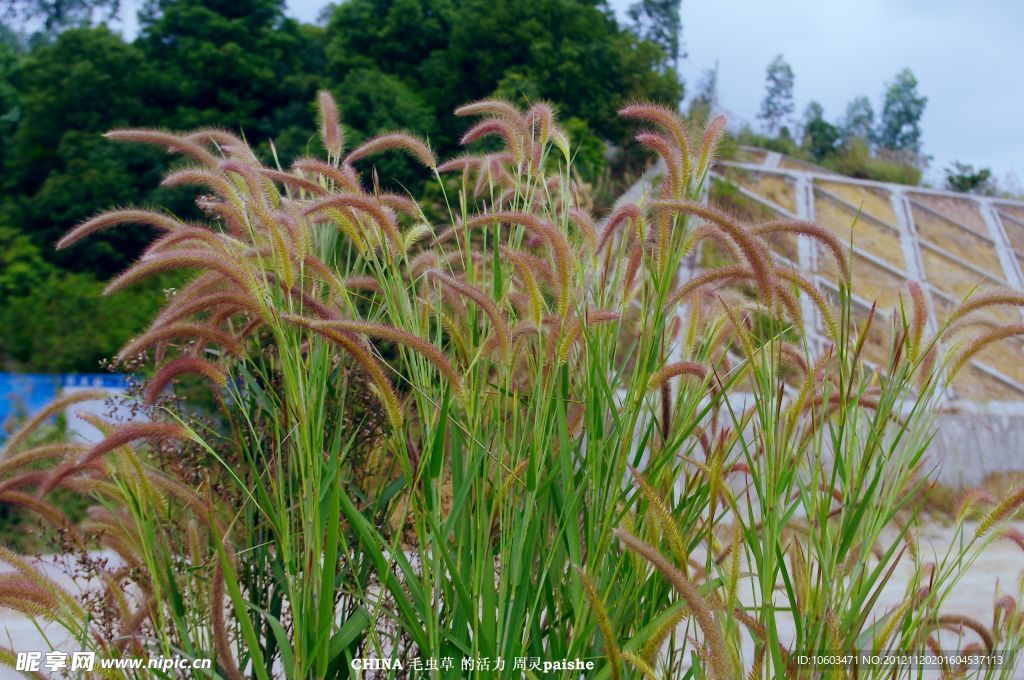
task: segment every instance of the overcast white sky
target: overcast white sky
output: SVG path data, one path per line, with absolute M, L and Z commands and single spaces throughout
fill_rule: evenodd
M 689 57 L 681 67 L 688 85 L 696 84 L 701 72 L 718 61 L 720 103 L 733 118 L 756 122 L 754 118 L 763 95 L 764 69 L 774 55 L 781 52 L 795 69 L 798 115 L 810 99 L 821 101 L 829 119 L 841 116 L 849 99 L 862 94 L 870 97 L 879 115 L 884 86 L 901 67 L 909 66 L 918 78 L 920 91 L 929 98 L 922 124 L 925 153 L 934 156 L 930 177 L 941 176 L 941 168 L 956 160 L 990 167 L 1000 180 L 1013 171 L 1019 183 L 1024 177 L 1024 2 L 1016 0 L 750 0 L 683 0 L 683 34 Z
M 942 168 L 954 160 L 990 167 L 1001 181 L 1011 172 L 1018 183 L 1024 181 L 1024 2 L 1020 0 L 742 0 L 683 0 L 683 35 L 688 57 L 680 67 L 691 90 L 704 70 L 718 62 L 720 104 L 733 121 L 757 123 L 755 116 L 764 90 L 764 69 L 776 53 L 783 53 L 796 73 L 797 116 L 811 99 L 821 101 L 830 120 L 841 116 L 848 101 L 858 95 L 869 95 L 878 115 L 885 84 L 902 68 L 909 65 L 919 79 L 919 90 L 930 99 L 923 119 L 924 151 L 934 157 L 928 178 L 940 182 Z M 325 0 L 287 0 L 291 13 L 304 21 L 315 21 Z M 631 0 L 610 0 L 621 13 Z

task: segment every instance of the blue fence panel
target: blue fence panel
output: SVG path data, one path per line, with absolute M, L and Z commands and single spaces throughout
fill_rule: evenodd
M 14 420 L 35 414 L 47 404 L 58 396 L 62 389 L 100 388 L 115 391 L 123 391 L 127 388 L 128 376 L 113 374 L 50 374 L 10 373 L 0 372 L 0 440 L 5 438 L 7 429 Z
M 11 420 L 34 414 L 57 396 L 62 381 L 60 375 L 0 373 L 0 424 L 7 426 Z

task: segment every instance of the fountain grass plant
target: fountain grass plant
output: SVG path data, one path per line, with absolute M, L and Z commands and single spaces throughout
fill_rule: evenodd
M 32 422 L 0 452 L 0 500 L 30 507 L 59 529 L 64 551 L 77 556 L 75 593 L 7 550 L 0 604 L 62 626 L 78 645 L 110 657 L 157 654 L 215 659 L 211 678 L 349 677 L 353 658 L 377 657 L 405 667 L 366 675 L 406 677 L 418 657 L 431 677 L 543 677 L 515 666 L 518 659 L 593 661 L 595 678 L 840 677 L 851 671 L 801 667 L 797 655 L 809 651 L 1017 651 L 1022 637 L 1019 587 L 999 596 L 994 622 L 974 622 L 942 607 L 958 578 L 989 542 L 1005 535 L 1005 518 L 1024 502 L 1020 492 L 993 506 L 976 531 L 960 520 L 954 547 L 938 560 L 916 544 L 920 500 L 934 462 L 926 455 L 941 394 L 965 358 L 997 337 L 970 323 L 989 304 L 1022 304 L 1019 294 L 981 295 L 929 337 L 923 293 L 912 284 L 905 308 L 852 322 L 847 249 L 828 230 L 791 220 L 748 225 L 700 201 L 723 120 L 694 138 L 675 113 L 647 103 L 626 107 L 621 114 L 652 128 L 637 137 L 664 161 L 665 172 L 651 193 L 597 221 L 579 207 L 570 146 L 550 107 L 481 100 L 457 111 L 476 120 L 462 141 L 491 149 L 438 164 L 427 144 L 407 132 L 386 133 L 347 153 L 335 102 L 320 95 L 322 158 L 300 158 L 288 169 L 264 166 L 238 136 L 209 128 L 182 135 L 152 130 L 115 130 L 108 137 L 163 146 L 187 159 L 164 183 L 202 186 L 202 224 L 135 207 L 104 213 L 74 229 L 58 245 L 68 247 L 101 228 L 140 223 L 161 232 L 140 260 L 108 285 L 109 293 L 156 273 L 182 269 L 197 272 L 118 359 L 153 371 L 143 395 L 152 419 L 125 424 L 93 419 L 107 437 L 97 445 L 25 446 Z M 776 262 L 765 238 L 782 231 L 813 240 L 845 277 L 831 293 Z M 368 159 L 384 152 L 410 153 L 437 182 L 440 207 L 384 190 Z M 197 377 L 209 385 L 218 409 L 202 417 L 166 395 L 170 383 Z M 74 525 L 45 499 L 56 488 L 81 494 L 95 503 L 86 521 Z M 871 325 L 885 325 L 890 339 L 890 362 L 874 367 L 859 356 Z M 909 575 L 900 606 L 885 609 L 877 601 L 898 567 Z M 702 272 L 693 267 L 705 241 L 725 255 L 723 265 Z M 1010 677 L 1012 663 L 973 671 L 979 677 Z M 894 677 L 893 667 L 861 668 L 859 677 Z M 820 316 L 826 336 L 811 334 L 806 316 Z

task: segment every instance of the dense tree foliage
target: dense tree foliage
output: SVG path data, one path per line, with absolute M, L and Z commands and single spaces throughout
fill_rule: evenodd
M 689 117 L 698 125 L 705 125 L 718 110 L 718 61 L 713 67 L 705 70 L 697 84 L 689 105 Z
M 634 32 L 661 46 L 673 67 L 677 67 L 679 59 L 685 57 L 682 44 L 681 0 L 638 0 L 629 6 L 627 13 L 631 21 Z
M 328 72 L 333 90 L 347 111 L 350 79 L 376 85 L 381 82 L 388 93 L 373 102 L 375 108 L 357 113 L 367 122 L 345 119 L 364 135 L 392 126 L 415 126 L 426 112 L 437 123 L 429 130 L 432 143 L 445 151 L 453 148 L 466 123 L 450 114 L 455 107 L 468 101 L 498 94 L 513 99 L 547 99 L 556 102 L 563 118 L 580 117 L 599 138 L 621 143 L 626 131 L 615 112 L 628 100 L 644 98 L 676 105 L 683 95 L 681 85 L 673 70 L 659 68 L 665 57 L 660 47 L 618 26 L 610 12 L 578 0 L 468 0 L 456 3 L 445 0 L 350 0 L 338 6 L 327 27 Z M 376 78 L 375 71 L 392 78 Z
M 840 125 L 841 132 L 844 139 L 858 138 L 869 141 L 874 135 L 874 121 L 875 115 L 870 99 L 865 96 L 859 96 L 851 100 L 847 106 L 844 117 Z
M 823 160 L 833 155 L 837 152 L 841 138 L 839 128 L 825 120 L 823 107 L 819 102 L 813 101 L 806 108 L 804 116 L 804 138 L 803 145 L 815 160 Z
M 781 53 L 775 57 L 766 69 L 766 89 L 765 94 L 758 117 L 764 121 L 765 127 L 769 133 L 774 133 L 784 127 L 786 121 L 795 109 L 793 90 L 795 77 L 792 67 L 785 60 Z
M 606 5 L 578 0 L 349 0 L 328 8 L 326 26 L 304 25 L 286 16 L 284 0 L 147 0 L 139 16 L 139 36 L 130 42 L 103 25 L 89 26 L 118 4 L 103 0 L 8 0 L 13 16 L 47 24 L 47 31 L 28 42 L 8 29 L 0 31 L 0 277 L 0 366 L 94 370 L 96 358 L 109 354 L 146 318 L 162 291 L 154 289 L 122 294 L 108 300 L 95 297 L 99 284 L 133 260 L 152 235 L 140 228 L 116 229 L 60 253 L 52 247 L 61 233 L 102 209 L 117 205 L 162 205 L 183 216 L 195 216 L 194 192 L 154 188 L 170 161 L 162 150 L 110 142 L 101 133 L 128 125 L 183 129 L 212 126 L 241 131 L 263 157 L 285 163 L 306 152 L 312 142 L 315 92 L 323 86 L 333 90 L 343 110 L 350 143 L 385 129 L 408 128 L 425 135 L 442 155 L 453 150 L 467 124 L 450 113 L 458 104 L 494 94 L 520 100 L 550 99 L 579 144 L 579 170 L 594 175 L 604 170 L 607 143 L 622 145 L 631 134 L 614 113 L 628 100 L 645 99 L 676 105 L 682 99 L 682 86 L 661 46 L 619 25 Z M 401 158 L 386 157 L 381 173 L 402 177 Z M 33 338 L 51 337 L 56 344 L 67 334 L 64 354 Z
M 904 151 L 916 154 L 921 151 L 921 131 L 920 124 L 928 99 L 917 92 L 918 81 L 909 68 L 899 72 L 893 82 L 889 84 L 886 90 L 880 125 L 877 135 L 877 141 L 884 148 L 899 151 Z
M 123 266 L 148 236 L 138 231 L 117 230 L 87 247 L 65 255 L 54 252 L 52 245 L 68 227 L 112 203 L 147 202 L 149 190 L 158 184 L 164 156 L 157 150 L 113 144 L 100 135 L 111 127 L 156 124 L 160 119 L 150 104 L 154 77 L 139 49 L 102 27 L 74 29 L 62 33 L 54 42 L 37 47 L 18 64 L 10 79 L 18 94 L 17 122 L 6 144 L 1 181 L 5 195 L 0 210 L 1 221 L 26 233 L 43 251 L 46 258 L 76 271 L 111 272 Z
M 40 23 L 46 32 L 50 33 L 65 28 L 86 24 L 95 19 L 109 19 L 115 17 L 121 6 L 120 0 L 0 0 L 0 12 L 8 19 L 19 19 L 23 21 L 32 21 Z
M 175 128 L 213 126 L 243 130 L 257 144 L 308 125 L 310 102 L 320 80 L 317 72 L 323 65 L 321 37 L 317 29 L 304 30 L 298 22 L 285 16 L 284 0 L 154 0 L 141 15 L 143 33 L 137 44 L 156 73 L 154 104 Z
M 984 195 L 992 195 L 997 191 L 991 170 L 987 168 L 981 168 L 975 169 L 972 165 L 957 161 L 955 161 L 945 169 L 945 175 L 946 187 L 951 190 L 963 193 L 970 193 Z

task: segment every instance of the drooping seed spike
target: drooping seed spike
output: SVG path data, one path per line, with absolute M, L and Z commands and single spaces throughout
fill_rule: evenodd
M 740 252 L 733 241 L 724 233 L 719 229 L 714 228 L 710 225 L 706 224 L 701 224 L 689 232 L 686 244 L 684 248 L 684 252 L 690 252 L 696 245 L 705 240 L 712 241 L 716 246 L 720 247 L 734 264 L 739 264 L 743 258 Z
M 105 296 L 137 281 L 157 273 L 178 269 L 194 269 L 213 270 L 242 288 L 248 291 L 249 283 L 244 272 L 237 263 L 228 258 L 224 254 L 208 250 L 189 249 L 163 252 L 150 259 L 139 261 L 109 283 L 104 291 Z
M 501 137 L 505 143 L 508 150 L 516 160 L 521 160 L 524 152 L 521 131 L 513 124 L 505 120 L 496 118 L 481 121 L 470 128 L 460 139 L 460 145 L 466 146 L 488 136 L 496 135 Z
M 402 238 L 397 226 L 392 218 L 386 213 L 381 205 L 370 197 L 358 194 L 343 194 L 329 196 L 314 203 L 304 210 L 304 215 L 308 216 L 323 212 L 328 208 L 353 208 L 370 216 L 385 236 L 394 254 L 401 252 Z
M 127 224 L 136 224 L 154 227 L 162 231 L 171 232 L 178 231 L 189 226 L 170 216 L 143 209 L 126 208 L 106 212 L 89 219 L 72 229 L 57 242 L 57 249 L 64 249 L 91 234 L 109 227 Z
M 144 394 L 144 403 L 147 407 L 153 405 L 170 382 L 183 374 L 190 373 L 201 375 L 219 387 L 223 387 L 227 381 L 227 376 L 222 370 L 210 362 L 199 357 L 178 357 L 165 364 L 147 384 Z
M 591 217 L 587 212 L 579 208 L 573 207 L 568 212 L 569 218 L 576 226 L 579 232 L 582 233 L 592 253 L 597 253 L 597 248 L 598 236 Z
M 121 362 L 130 357 L 134 357 L 156 344 L 164 342 L 173 338 L 193 338 L 216 344 L 233 355 L 240 355 L 243 350 L 242 346 L 234 337 L 223 331 L 207 324 L 187 323 L 174 323 L 152 328 L 128 343 L 117 355 L 117 362 Z
M 228 309 L 234 312 L 246 312 L 256 315 L 261 314 L 261 308 L 255 299 L 251 295 L 231 290 L 214 290 L 204 294 L 185 296 L 180 293 L 173 298 L 161 311 L 151 324 L 151 329 L 179 321 L 196 314 L 217 309 Z
M 248 149 L 247 143 L 235 134 L 227 130 L 213 127 L 202 127 L 194 130 L 184 135 L 184 139 L 190 142 L 206 145 L 207 144 L 213 144 L 225 150 L 229 150 L 234 153 Z M 251 149 L 248 155 L 252 156 Z
M 293 162 L 292 168 L 311 175 L 320 176 L 334 183 L 336 188 L 340 188 L 353 193 L 361 193 L 362 189 L 359 184 L 358 178 L 351 166 L 344 165 L 338 166 L 330 164 L 318 159 L 310 158 L 301 158 Z
M 952 324 L 970 313 L 995 306 L 1005 306 L 1024 307 L 1024 294 L 1013 290 L 1003 289 L 975 295 L 965 300 L 953 311 L 948 319 L 946 324 Z
M 704 176 L 713 161 L 716 148 L 719 140 L 725 130 L 726 120 L 725 116 L 718 115 L 707 126 L 703 137 L 702 144 L 695 175 L 695 180 L 697 181 Z
M 811 222 L 791 220 L 775 220 L 756 224 L 751 228 L 752 233 L 763 236 L 774 233 L 792 233 L 806 236 L 816 239 L 830 250 L 835 260 L 844 281 L 849 281 L 850 273 L 849 264 L 843 244 L 833 232 Z
M 613 680 L 620 680 L 622 671 L 622 663 L 621 654 L 612 624 L 606 608 L 597 590 L 584 570 L 577 568 L 585 593 L 604 641 L 606 654 L 609 662 Z
M 666 309 L 670 309 L 681 302 L 684 298 L 688 298 L 693 292 L 705 286 L 734 279 L 750 279 L 754 277 L 753 271 L 747 267 L 737 266 L 729 266 L 710 269 L 690 279 L 670 296 L 666 304 Z
M 987 533 L 990 529 L 1024 505 L 1024 486 L 1007 495 L 982 518 L 975 532 L 976 536 L 980 537 Z
M 685 575 L 654 548 L 622 528 L 617 528 L 614 533 L 621 542 L 645 559 L 663 575 L 682 597 L 704 636 L 705 643 L 709 648 L 709 667 L 715 680 L 728 680 L 737 676 L 733 668 L 720 630 L 717 625 L 710 606 L 699 590 Z
M 1024 324 L 1010 324 L 1005 326 L 998 327 L 975 338 L 959 355 L 956 359 L 950 372 L 950 381 L 971 358 L 992 344 L 1015 336 L 1024 336 Z
M 667 365 L 660 369 L 651 376 L 648 386 L 648 390 L 653 390 L 658 388 L 673 378 L 682 375 L 688 375 L 696 378 L 701 381 L 705 380 L 707 375 L 707 368 L 703 365 L 695 362 L 683 361 L 679 361 Z
M 387 412 L 390 423 L 396 430 L 400 430 L 404 419 L 399 401 L 392 384 L 388 378 L 380 361 L 371 354 L 364 343 L 353 333 L 328 327 L 309 325 L 310 319 L 290 314 L 287 320 L 298 325 L 304 326 L 341 346 L 366 373 L 375 387 L 381 402 Z
M 85 467 L 114 450 L 138 440 L 162 440 L 171 439 L 186 440 L 190 438 L 189 430 L 177 423 L 161 422 L 133 422 L 117 426 L 110 435 L 94 446 L 78 461 L 71 461 L 55 468 L 40 487 L 39 495 L 44 495 L 58 485 L 64 478 Z
M 919 283 L 915 281 L 911 281 L 908 285 L 913 307 L 913 312 L 911 330 L 911 360 L 916 359 L 925 330 L 928 318 L 928 309 L 924 293 Z
M 412 134 L 404 131 L 396 131 L 377 136 L 369 140 L 350 152 L 344 162 L 349 165 L 369 156 L 392 150 L 400 150 L 409 153 L 428 169 L 435 169 L 437 164 L 434 156 L 427 144 Z
M 558 276 L 558 298 L 559 314 L 564 317 L 568 310 L 568 298 L 570 271 L 573 259 L 572 253 L 564 234 L 548 222 L 534 215 L 524 212 L 501 211 L 475 215 L 462 224 L 450 229 L 435 240 L 435 245 L 450 238 L 460 230 L 477 228 L 492 224 L 515 224 L 523 226 L 532 233 L 545 239 L 553 253 Z
M 619 111 L 620 116 L 627 118 L 652 122 L 664 129 L 670 134 L 679 154 L 679 166 L 681 170 L 683 184 L 688 184 L 691 177 L 691 168 L 690 147 L 688 135 L 685 125 L 677 114 L 660 105 L 642 102 L 629 105 Z
M 212 170 L 201 168 L 187 168 L 167 174 L 161 182 L 161 186 L 171 187 L 191 185 L 207 187 L 224 199 L 233 199 L 238 197 L 233 185 L 221 174 Z
M 832 340 L 839 342 L 839 328 L 830 302 L 812 282 L 794 270 L 780 267 L 774 270 L 777 277 L 788 280 L 811 299 L 820 313 Z
M 631 221 L 635 224 L 641 221 L 643 217 L 640 209 L 636 204 L 628 203 L 619 206 L 610 214 L 598 241 L 597 252 L 600 253 L 611 242 L 612 238 L 618 229 L 623 225 Z
M 437 170 L 440 173 L 445 173 L 479 168 L 483 162 L 482 156 L 471 154 L 465 154 L 444 162 L 438 165 Z
M 665 162 L 670 184 L 672 190 L 666 198 L 672 198 L 681 197 L 684 190 L 682 179 L 682 172 L 677 153 L 665 138 L 655 132 L 641 132 L 635 136 L 636 141 L 642 145 L 656 152 Z
M 659 200 L 652 203 L 655 207 L 674 211 L 699 217 L 710 223 L 718 226 L 728 234 L 744 255 L 754 273 L 763 299 L 770 305 L 773 299 L 774 287 L 771 282 L 771 269 L 769 265 L 769 256 L 762 243 L 728 214 L 715 208 L 693 201 L 673 201 Z
M 526 122 L 521 112 L 516 106 L 505 100 L 493 98 L 493 99 L 480 100 L 455 108 L 455 114 L 460 117 L 489 115 L 499 117 L 511 123 L 521 130 L 525 132 L 526 128 Z
M 105 133 L 104 137 L 117 141 L 125 141 L 150 144 L 163 147 L 171 151 L 188 156 L 211 168 L 218 168 L 220 160 L 198 144 L 183 137 L 162 130 L 142 129 L 117 129 Z
M 489 318 L 504 357 L 509 358 L 511 349 L 510 344 L 508 323 L 503 317 L 494 301 L 482 290 L 437 270 L 429 270 L 426 275 L 458 293 L 474 301 Z
M 103 400 L 111 396 L 107 391 L 89 389 L 76 392 L 70 392 L 50 402 L 22 424 L 17 430 L 10 435 L 0 448 L 0 461 L 13 454 L 22 443 L 39 427 L 46 422 L 53 416 L 69 407 L 86 401 Z
M 413 217 L 419 217 L 422 213 L 419 205 L 416 200 L 408 196 L 387 192 L 382 192 L 375 195 L 379 203 L 383 206 Z
M 992 632 L 978 620 L 966 615 L 946 614 L 948 615 L 940 615 L 937 620 L 938 626 L 949 630 L 959 631 L 962 628 L 968 628 L 977 634 L 982 640 L 986 649 L 990 654 L 994 650 L 995 642 Z
M 328 90 L 320 90 L 317 96 L 321 139 L 325 149 L 331 158 L 340 158 L 344 148 L 344 134 L 340 122 L 340 117 L 336 101 Z
M 145 260 L 154 257 L 162 252 L 170 251 L 174 246 L 187 244 L 194 247 L 205 245 L 215 250 L 224 245 L 224 235 L 204 229 L 195 227 L 188 227 L 184 229 L 169 233 L 152 242 L 143 252 L 140 259 Z
M 530 314 L 534 324 L 539 326 L 544 315 L 547 310 L 545 301 L 529 263 L 518 251 L 503 245 L 500 251 L 511 260 L 522 282 L 529 300 Z
M 329 192 L 326 188 L 316 183 L 296 175 L 269 168 L 260 168 L 259 172 L 266 177 L 281 184 L 289 189 L 304 191 L 312 196 L 321 196 Z
M 304 320 L 301 324 L 311 328 L 330 328 L 385 340 L 406 346 L 416 352 L 435 365 L 444 376 L 449 380 L 456 392 L 461 395 L 463 389 L 461 377 L 441 351 L 433 344 L 407 331 L 388 325 L 362 321 L 348 320 Z
M 545 102 L 538 102 L 532 106 L 527 112 L 525 119 L 525 123 L 532 128 L 542 144 L 547 144 L 554 126 L 555 115 L 553 107 L 549 104 Z

